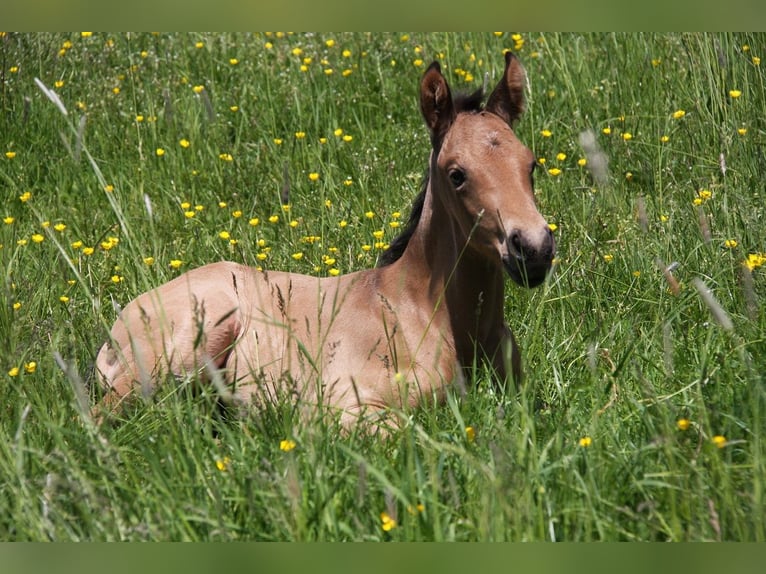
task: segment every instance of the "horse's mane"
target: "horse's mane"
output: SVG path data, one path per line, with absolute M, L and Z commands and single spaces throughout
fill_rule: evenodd
M 391 241 L 390 245 L 378 258 L 377 267 L 384 267 L 397 261 L 403 254 L 421 219 L 427 189 L 429 181 L 429 174 L 427 170 L 420 187 L 420 191 L 414 200 L 407 223 L 403 231 Z M 472 93 L 462 93 L 455 96 L 453 102 L 456 114 L 464 112 L 473 113 L 481 111 L 483 107 L 484 89 L 480 88 Z

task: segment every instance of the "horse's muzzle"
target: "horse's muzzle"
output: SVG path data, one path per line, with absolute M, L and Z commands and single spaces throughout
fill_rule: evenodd
M 523 233 L 515 230 L 507 239 L 507 254 L 502 257 L 504 267 L 511 278 L 519 285 L 530 288 L 536 287 L 543 283 L 551 267 L 555 252 L 555 242 L 552 231 L 546 227 L 544 231 L 533 238 L 529 238 Z

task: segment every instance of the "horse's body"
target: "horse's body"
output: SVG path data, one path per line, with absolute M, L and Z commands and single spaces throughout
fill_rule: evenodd
M 503 77 L 482 110 L 479 93 L 454 103 L 438 64 L 432 64 L 421 81 L 421 109 L 431 133 L 433 146 L 426 183 L 407 228 L 382 258 L 383 266 L 341 276 L 321 278 L 275 271 L 262 272 L 233 262 L 213 263 L 190 271 L 132 301 L 123 309 L 97 359 L 97 372 L 106 392 L 103 403 L 111 409 L 138 387 L 151 391 L 162 375 L 200 374 L 203 379 L 217 371 L 241 401 L 267 399 L 288 389 L 310 404 L 320 403 L 340 410 L 346 423 L 362 413 L 421 402 L 422 398 L 442 397 L 447 386 L 462 378 L 462 369 L 486 359 L 502 379 L 511 363 L 514 378 L 520 378 L 520 359 L 513 336 L 504 321 L 503 291 L 506 271 L 518 284 L 533 286 L 543 281 L 554 254 L 553 236 L 535 206 L 531 178 L 535 156 L 517 139 L 510 127 L 523 111 L 524 72 L 517 60 L 508 53 Z

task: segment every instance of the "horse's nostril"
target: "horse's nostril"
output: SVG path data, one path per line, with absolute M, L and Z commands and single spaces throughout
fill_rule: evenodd
M 514 231 L 509 238 L 509 242 L 513 253 L 516 257 L 522 257 L 522 241 L 520 233 L 516 231 Z

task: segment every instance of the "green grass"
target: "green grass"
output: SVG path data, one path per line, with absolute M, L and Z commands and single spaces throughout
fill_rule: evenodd
M 31 35 L 6 33 L 0 37 L 0 271 L 0 540 L 765 540 L 766 267 L 744 268 L 748 255 L 766 253 L 765 69 L 753 60 L 766 54 L 764 35 L 522 35 L 520 43 L 509 34 L 311 35 Z M 398 232 L 390 223 L 405 219 L 425 168 L 429 141 L 417 108 L 417 84 L 426 64 L 438 56 L 455 88 L 473 89 L 502 70 L 502 49 L 513 47 L 527 68 L 531 92 L 517 135 L 545 162 L 535 179 L 540 209 L 557 228 L 558 258 L 555 275 L 533 292 L 508 285 L 506 316 L 522 346 L 528 384 L 521 390 L 501 393 L 478 368 L 467 395 L 405 414 L 410 422 L 384 442 L 354 431 L 344 436 L 332 419 L 301 422 L 287 403 L 238 419 L 219 415 L 212 395 L 169 386 L 110 426 L 95 430 L 80 413 L 78 377 L 91 385 L 93 360 L 116 315 L 114 307 L 194 266 L 222 259 L 312 274 L 342 273 L 373 266 L 380 247 Z M 577 137 L 590 128 L 609 160 L 609 180 L 593 185 Z M 724 329 L 693 285 L 700 278 L 733 324 Z M 69 112 L 66 118 L 34 83 L 35 76 L 58 94 Z M 674 291 L 658 264 L 674 263 Z M 381 512 L 396 520 L 396 527 L 384 532 Z M 279 448 L 285 438 L 297 445 L 287 453 Z M 288 187 L 290 210 L 280 207 Z

